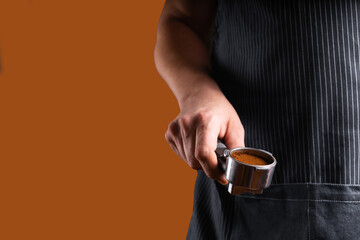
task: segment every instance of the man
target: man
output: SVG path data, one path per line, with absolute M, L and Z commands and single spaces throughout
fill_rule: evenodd
M 167 0 L 159 21 L 154 57 L 157 69 L 176 97 L 180 107 L 180 113 L 170 124 L 165 136 L 171 148 L 194 169 L 199 170 L 195 189 L 194 210 L 187 235 L 187 239 L 357 239 L 360 234 L 360 115 L 359 98 L 360 86 L 359 27 L 360 1 L 313 0 L 206 0 Z M 267 150 L 273 153 L 278 162 L 272 185 L 261 195 L 244 194 L 239 196 L 228 195 L 225 186 L 227 182 L 219 168 L 215 152 L 218 138 L 230 148 L 248 146 Z

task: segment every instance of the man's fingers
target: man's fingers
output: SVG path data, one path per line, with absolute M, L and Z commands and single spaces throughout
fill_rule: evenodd
M 195 136 L 192 136 L 185 139 L 184 138 L 185 147 L 184 145 L 186 157 L 188 161 L 189 166 L 194 169 L 197 170 L 202 169 L 202 167 L 198 160 L 196 159 L 195 154 Z
M 165 137 L 167 141 L 170 145 L 172 149 L 173 149 L 176 154 L 186 162 L 187 162 L 186 156 L 184 152 L 183 144 L 179 127 L 175 124 L 170 124 L 168 129 L 165 135 Z
M 184 145 L 184 150 L 188 164 L 190 167 L 196 170 L 202 169 L 201 165 L 195 157 L 195 137 L 196 131 L 195 126 L 192 122 L 192 119 L 188 118 L 183 118 L 179 121 L 180 123 L 181 129 L 181 133 Z
M 218 161 L 215 152 L 217 145 L 217 140 L 219 129 L 215 128 L 217 127 L 211 128 L 207 127 L 205 128 L 198 128 L 196 136 L 195 153 L 195 158 L 198 160 L 208 177 L 218 181 L 222 184 L 227 184 L 224 173 L 218 166 Z

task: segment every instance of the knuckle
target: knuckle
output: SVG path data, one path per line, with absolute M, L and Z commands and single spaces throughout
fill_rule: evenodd
M 174 120 L 171 122 L 170 123 L 168 127 L 168 132 L 172 132 L 170 133 L 175 134 L 178 132 L 178 124 L 176 120 Z
M 183 115 L 185 116 L 182 116 L 178 119 L 180 127 L 184 129 L 186 129 L 190 126 L 191 122 L 191 117 L 187 115 Z
M 211 114 L 209 112 L 203 111 L 201 112 L 199 112 L 197 116 L 197 118 L 200 123 L 204 123 L 208 122 L 211 118 Z
M 195 154 L 195 158 L 199 160 L 202 160 L 203 161 L 207 159 L 210 153 L 209 149 L 205 147 L 200 147 L 196 150 Z

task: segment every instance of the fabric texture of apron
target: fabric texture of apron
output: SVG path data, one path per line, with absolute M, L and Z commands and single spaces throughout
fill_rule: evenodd
M 199 170 L 195 188 L 193 215 L 190 222 L 187 239 L 343 239 L 360 239 L 360 48 L 360 0 L 219 0 L 215 22 L 212 50 L 212 76 L 237 112 L 245 130 L 245 146 L 267 150 L 274 155 L 278 163 L 275 170 L 272 185 L 260 195 L 245 194 L 237 196 L 229 195 L 225 187 L 210 179 Z

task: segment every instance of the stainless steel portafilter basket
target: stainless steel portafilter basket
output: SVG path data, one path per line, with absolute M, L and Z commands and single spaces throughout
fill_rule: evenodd
M 229 149 L 219 140 L 218 141 L 216 152 L 220 168 L 225 171 L 225 178 L 229 181 L 228 188 L 228 192 L 234 195 L 238 195 L 243 193 L 248 192 L 255 194 L 261 194 L 265 188 L 269 187 L 271 183 L 272 178 L 277 162 L 273 155 L 271 153 L 264 150 L 260 149 L 245 147 L 241 147 L 237 148 Z M 248 154 L 256 156 L 261 158 L 267 162 L 267 165 L 252 165 L 241 162 L 232 157 L 232 153 L 236 153 L 235 152 Z

